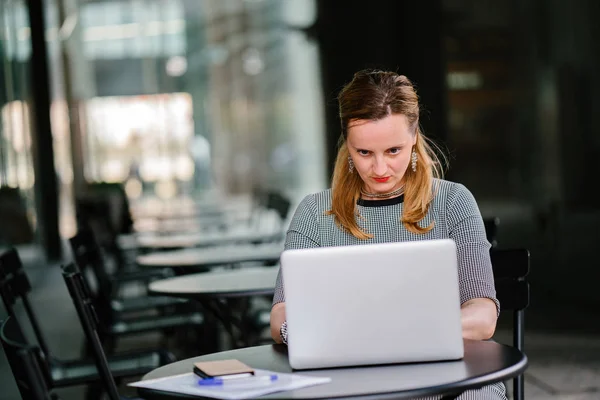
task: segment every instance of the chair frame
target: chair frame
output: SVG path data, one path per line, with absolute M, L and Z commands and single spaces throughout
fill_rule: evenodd
M 99 320 L 93 306 L 89 291 L 81 274 L 73 263 L 63 267 L 63 276 L 83 328 L 87 339 L 92 351 L 99 374 L 107 394 L 110 400 L 119 400 L 120 398 L 114 378 L 111 372 L 97 330 Z
M 98 374 L 69 374 L 74 371 L 89 370 L 92 360 L 84 359 L 59 360 L 53 356 L 43 334 L 42 330 L 29 300 L 28 294 L 31 290 L 30 282 L 24 270 L 23 265 L 16 249 L 12 248 L 0 255 L 0 293 L 7 312 L 12 317 L 21 332 L 20 318 L 16 315 L 14 307 L 18 297 L 23 305 L 29 324 L 32 328 L 38 346 L 42 352 L 49 370 L 48 374 L 52 383 L 51 387 L 68 387 L 93 382 L 99 379 Z M 110 359 L 110 365 L 119 365 L 114 376 L 118 379 L 141 375 L 149 371 L 150 365 L 140 365 L 139 361 L 150 356 L 158 355 L 160 360 L 159 365 L 163 365 L 175 361 L 175 355 L 163 349 L 153 350 L 148 350 L 111 354 Z M 123 362 L 133 361 L 132 366 L 128 368 L 123 368 Z
M 529 284 L 526 279 L 530 271 L 530 252 L 526 249 L 505 249 L 493 248 L 490 252 L 497 294 L 497 297 L 500 302 L 501 311 L 512 311 L 513 335 L 513 346 L 519 350 L 524 352 L 525 309 L 528 307 L 530 300 L 530 289 Z M 524 397 L 524 376 L 521 374 L 513 379 L 513 394 L 514 400 L 522 400 Z
M 12 316 L 8 316 L 4 321 L 0 321 L 0 339 L 15 379 L 19 392 L 24 399 L 41 400 L 52 400 L 54 397 L 51 392 L 52 382 L 49 366 L 45 361 L 44 356 L 40 348 L 36 346 L 30 346 L 26 341 L 17 320 Z
M 12 248 L 0 256 L 0 294 L 7 309 L 8 314 L 14 317 L 15 313 L 13 308 L 16 302 L 17 297 L 19 297 L 24 307 L 37 340 L 39 346 L 46 356 L 50 356 L 49 348 L 36 318 L 26 293 L 31 292 L 31 286 L 28 278 L 23 269 L 21 260 L 15 248 Z M 4 283 L 8 281 L 12 281 L 10 287 Z M 13 286 L 17 286 L 16 294 L 12 289 Z
M 97 281 L 99 287 L 97 291 L 91 292 L 97 313 L 101 322 L 100 337 L 105 346 L 113 347 L 118 338 L 128 335 L 133 335 L 151 331 L 158 331 L 168 334 L 174 332 L 175 328 L 183 326 L 200 326 L 205 321 L 200 316 L 200 312 L 194 309 L 195 304 L 179 299 L 148 296 L 147 305 L 134 311 L 146 311 L 155 310 L 160 313 L 156 316 L 137 316 L 133 320 L 114 307 L 115 302 L 113 297 L 114 287 L 108 274 L 104 268 L 104 261 L 100 247 L 92 231 L 88 230 L 82 230 L 68 240 L 73 254 L 74 261 L 78 269 L 85 270 L 90 269 Z M 127 328 L 140 322 L 148 323 L 142 328 Z M 162 305 L 157 301 L 162 299 L 167 300 Z

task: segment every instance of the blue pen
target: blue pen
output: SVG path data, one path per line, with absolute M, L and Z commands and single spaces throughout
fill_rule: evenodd
M 244 378 L 233 379 L 211 378 L 206 378 L 198 381 L 198 384 L 202 386 L 223 386 L 247 384 L 251 384 L 261 382 L 272 382 L 278 379 L 278 375 L 272 374 L 274 375 L 267 375 L 255 376 Z

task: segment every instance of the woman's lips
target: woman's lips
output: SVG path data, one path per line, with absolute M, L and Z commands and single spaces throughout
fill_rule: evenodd
M 388 181 L 390 177 L 385 177 L 381 178 L 373 178 L 376 182 L 383 183 Z

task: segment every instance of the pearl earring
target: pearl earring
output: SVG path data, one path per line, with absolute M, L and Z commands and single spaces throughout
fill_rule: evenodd
M 415 172 L 416 172 L 417 164 L 417 154 L 415 150 L 413 149 L 411 157 L 411 163 L 412 171 Z
M 354 164 L 352 159 L 349 155 L 348 157 L 348 162 L 349 172 L 352 173 L 354 169 Z

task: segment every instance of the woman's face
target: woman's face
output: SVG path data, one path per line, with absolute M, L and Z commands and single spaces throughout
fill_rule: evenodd
M 364 182 L 364 190 L 371 193 L 387 193 L 398 189 L 403 183 L 403 179 L 411 158 L 412 149 L 416 142 L 416 136 L 411 128 L 407 117 L 401 114 L 393 114 L 380 120 L 375 121 L 369 120 L 355 120 L 350 122 L 348 127 L 347 144 L 350 156 L 353 160 L 356 171 Z

